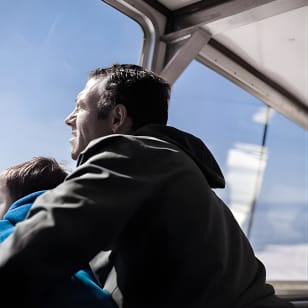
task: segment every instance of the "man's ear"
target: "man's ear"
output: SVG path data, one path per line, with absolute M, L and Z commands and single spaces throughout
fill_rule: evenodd
M 113 133 L 127 133 L 130 131 L 131 125 L 131 121 L 127 113 L 127 108 L 122 104 L 118 104 L 113 108 L 112 113 L 112 129 Z

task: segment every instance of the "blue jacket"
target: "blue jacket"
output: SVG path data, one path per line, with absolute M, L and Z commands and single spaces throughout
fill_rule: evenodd
M 110 294 L 97 285 L 91 271 L 89 270 L 81 270 L 72 276 L 70 281 L 66 282 L 60 283 L 51 290 L 50 294 L 45 294 L 44 299 L 44 303 L 42 303 L 42 307 L 71 307 L 82 308 L 80 307 L 89 308 L 117 308 L 110 295 Z M 14 230 L 17 223 L 23 221 L 26 217 L 33 203 L 38 196 L 46 191 L 39 191 L 30 194 L 18 200 L 12 204 L 0 222 L 0 243 L 4 241 Z

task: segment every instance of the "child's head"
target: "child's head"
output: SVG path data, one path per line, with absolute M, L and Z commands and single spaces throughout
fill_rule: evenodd
M 24 196 L 36 191 L 51 189 L 62 183 L 67 175 L 66 171 L 59 165 L 55 159 L 44 157 L 35 157 L 30 160 L 9 168 L 0 173 L 0 218 L 2 218 L 4 214 L 12 203 Z

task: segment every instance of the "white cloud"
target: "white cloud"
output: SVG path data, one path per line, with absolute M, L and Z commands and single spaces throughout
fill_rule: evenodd
M 227 170 L 226 179 L 228 184 L 229 198 L 229 206 L 234 215 L 241 227 L 246 231 L 249 215 L 253 201 L 258 194 L 262 183 L 264 170 L 266 165 L 267 155 L 266 148 L 254 144 L 236 143 L 233 148 L 229 150 L 227 160 Z
M 266 246 L 264 250 L 256 252 L 257 257 L 264 263 L 267 269 L 267 279 L 270 280 L 304 280 L 304 281 L 308 279 L 308 249 L 307 244 L 299 244 L 297 245 L 270 245 Z
M 264 124 L 265 124 L 272 119 L 275 114 L 275 111 L 271 108 L 265 107 L 261 107 L 253 116 L 253 121 L 257 123 Z

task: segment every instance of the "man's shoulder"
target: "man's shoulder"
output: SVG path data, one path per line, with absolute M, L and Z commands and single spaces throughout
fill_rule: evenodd
M 168 142 L 156 137 L 150 136 L 123 134 L 113 134 L 107 136 L 98 138 L 91 141 L 85 149 L 85 150 L 80 153 L 77 163 L 78 166 L 83 163 L 92 157 L 99 154 L 107 152 L 112 152 L 120 154 L 128 154 L 135 153 L 141 151 L 143 152 L 147 149 L 159 148 L 163 146 L 172 148 L 175 147 Z

